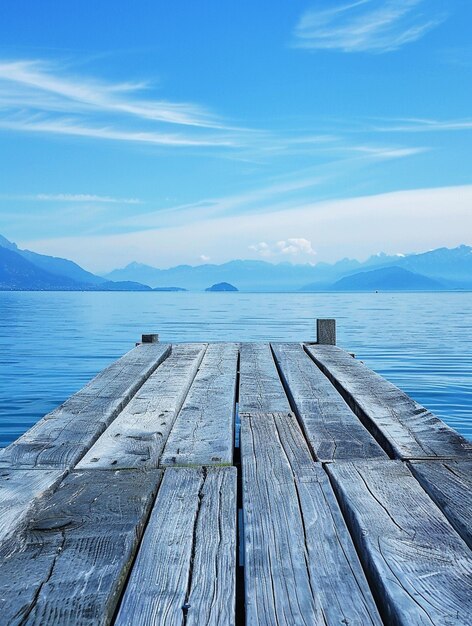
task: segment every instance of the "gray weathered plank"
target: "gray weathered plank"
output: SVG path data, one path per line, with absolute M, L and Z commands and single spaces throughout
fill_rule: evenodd
M 255 411 L 266 412 L 290 412 L 290 405 L 276 367 L 269 343 L 242 343 L 240 350 L 240 375 L 239 398 L 239 412 Z
M 29 521 L 25 534 L 4 544 L 0 550 L 2 565 L 0 569 L 0 613 L 2 623 L 10 625 L 91 626 L 110 624 L 128 571 L 156 492 L 162 471 L 158 470 L 142 471 L 94 472 L 72 472 Z
M 22 436 L 0 452 L 0 468 L 51 468 L 71 468 L 85 453 L 136 392 L 147 378 L 170 353 L 171 349 L 170 345 L 156 343 L 139 345 L 100 373 L 82 389 L 67 400 L 59 407 L 43 418 Z
M 366 458 L 387 458 L 386 453 L 362 424 L 330 382 L 305 352 L 301 344 L 293 343 L 284 343 L 282 344 L 272 344 L 273 351 L 293 406 L 299 418 L 306 436 L 317 459 L 321 461 L 350 460 Z
M 472 461 L 435 461 L 429 462 L 423 461 L 409 463 L 413 473 L 425 490 L 443 512 L 455 529 L 472 549 Z
M 137 626 L 155 624 L 161 626 L 233 625 L 235 617 L 236 519 L 236 468 L 167 468 L 157 498 L 115 622 L 116 626 Z
M 7 540 L 13 535 L 21 532 L 26 521 L 43 498 L 49 495 L 65 474 L 63 470 L 0 470 L 0 544 Z
M 472 444 L 395 386 L 341 349 L 334 346 L 306 346 L 307 350 L 314 360 L 341 391 L 352 409 L 368 427 L 386 450 L 395 457 L 403 460 L 437 458 L 471 458 Z
M 159 459 L 172 426 L 193 381 L 206 349 L 206 344 L 183 344 L 173 346 L 172 353 L 160 367 L 151 375 L 124 409 L 99 438 L 77 465 L 77 469 L 108 469 L 150 467 L 158 467 Z
M 327 476 L 320 464 L 313 461 L 294 414 L 241 414 L 241 440 L 245 561 L 246 623 L 253 625 L 321 625 L 348 624 L 362 626 L 373 624 L 380 626 L 381 622 L 360 564 Z
M 233 455 L 233 438 L 237 372 L 238 344 L 227 343 L 209 345 L 199 369 L 182 408 L 175 421 L 160 461 L 161 467 L 174 465 L 189 466 L 231 464 Z
M 472 555 L 468 547 L 412 475 L 404 464 L 398 461 L 361 461 L 354 463 L 331 464 L 327 468 L 331 476 L 347 521 L 373 588 L 385 622 L 397 626 L 435 625 L 440 626 L 463 626 L 469 623 L 472 612 Z

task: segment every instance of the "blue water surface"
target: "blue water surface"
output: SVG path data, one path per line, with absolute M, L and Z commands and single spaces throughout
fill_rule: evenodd
M 472 439 L 472 293 L 269 294 L 221 293 L 129 293 L 0 292 L 0 446 L 5 446 L 82 386 L 99 371 L 134 345 L 143 332 L 158 332 L 162 341 L 271 340 L 315 340 L 315 317 L 336 317 L 338 325 L 338 344 L 354 353 L 371 367 L 396 384 L 460 432 Z

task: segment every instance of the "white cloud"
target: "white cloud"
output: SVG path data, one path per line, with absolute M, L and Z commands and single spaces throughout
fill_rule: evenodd
M 248 248 L 253 251 L 257 252 L 260 256 L 265 257 L 269 257 L 273 255 L 274 253 L 270 246 L 265 242 L 263 241 L 256 244 L 251 244 Z
M 201 254 L 199 257 L 200 260 L 205 263 L 209 261 L 210 261 L 211 257 L 204 254 Z
M 281 240 L 271 244 L 264 241 L 254 244 L 249 245 L 248 249 L 255 252 L 262 257 L 274 257 L 282 255 L 295 257 L 299 257 L 305 255 L 312 256 L 316 254 L 310 241 L 304 238 L 289 238 L 285 240 Z
M 436 11 L 435 0 L 363 0 L 359 0 L 349 3 L 335 6 L 325 1 L 321 8 L 309 10 L 303 15 L 295 29 L 295 47 L 314 49 L 339 50 L 345 52 L 360 52 L 364 51 L 380 53 L 395 50 L 420 38 L 444 20 L 445 15 Z
M 302 254 L 315 255 L 316 253 L 312 246 L 311 242 L 304 238 L 290 238 L 288 239 L 277 242 L 276 246 L 279 251 L 283 254 L 288 255 L 298 255 Z

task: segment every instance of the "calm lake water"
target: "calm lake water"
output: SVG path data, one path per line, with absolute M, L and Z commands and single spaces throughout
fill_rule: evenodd
M 315 317 L 335 317 L 338 321 L 338 344 L 354 353 L 371 367 L 396 384 L 460 432 L 472 439 L 472 293 L 337 294 L 79 293 L 0 292 L 0 446 L 5 446 L 88 381 L 96 373 L 133 346 L 143 332 L 159 332 L 162 341 L 262 340 L 315 340 Z

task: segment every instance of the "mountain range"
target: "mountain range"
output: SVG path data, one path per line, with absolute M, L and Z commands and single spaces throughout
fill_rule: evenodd
M 464 245 L 453 248 L 440 248 L 419 254 L 397 255 L 377 254 L 363 262 L 345 258 L 333 264 L 323 263 L 312 264 L 272 263 L 254 260 L 236 260 L 221 264 L 182 265 L 166 269 L 161 269 L 134 262 L 121 269 L 117 269 L 104 276 L 99 276 L 85 270 L 72 261 L 24 250 L 0 235 L 0 290 L 15 290 L 160 291 L 194 290 L 201 291 L 216 283 L 229 283 L 236 286 L 240 291 L 386 291 L 405 290 L 422 291 L 472 289 L 472 247 Z
M 97 276 L 85 270 L 75 263 L 66 259 L 39 254 L 28 250 L 21 250 L 16 245 L 0 235 L 0 290 L 44 290 L 77 291 L 112 291 L 121 290 L 125 291 L 146 290 L 152 290 L 149 286 L 127 281 L 122 282 L 110 281 L 105 278 Z
M 372 256 L 364 262 L 345 258 L 333 264 L 323 263 L 311 264 L 272 263 L 254 260 L 237 260 L 218 265 L 206 264 L 196 266 L 182 265 L 166 269 L 160 269 L 137 263 L 131 263 L 124 268 L 115 270 L 105 276 L 110 280 L 133 280 L 155 286 L 177 285 L 192 290 L 202 290 L 212 283 L 229 282 L 244 291 L 320 291 L 423 290 L 472 289 L 472 247 L 463 245 L 455 248 L 440 248 L 419 254 L 399 255 L 380 254 Z

